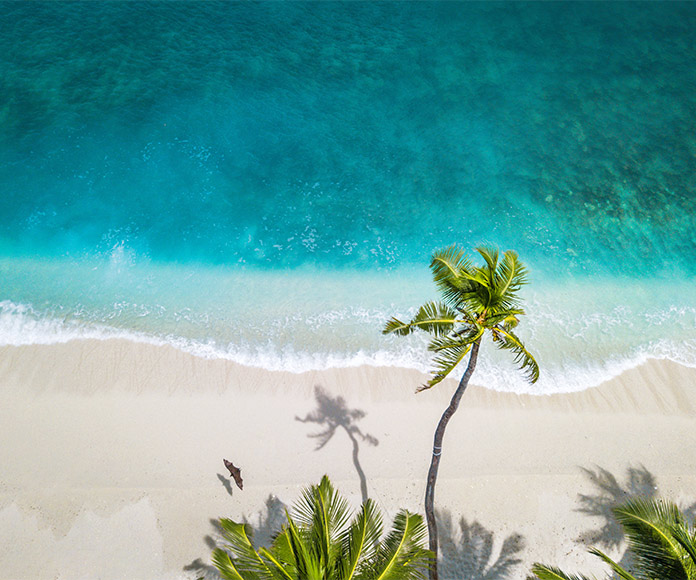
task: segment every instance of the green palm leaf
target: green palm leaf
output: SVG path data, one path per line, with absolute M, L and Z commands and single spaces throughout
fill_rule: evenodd
M 505 327 L 510 329 L 515 327 L 519 322 L 518 316 L 526 314 L 523 309 L 506 309 L 490 315 L 486 318 L 487 326 L 492 327 L 502 324 Z
M 595 548 L 592 548 L 588 551 L 592 554 L 600 558 L 609 565 L 616 575 L 624 580 L 638 580 L 627 571 L 620 565 L 608 556 L 601 551 Z
M 348 521 L 350 516 L 348 503 L 333 487 L 327 476 L 324 476 L 319 485 L 313 486 L 305 490 L 294 507 L 293 513 L 298 523 L 305 529 L 308 536 L 308 541 L 312 546 L 318 557 L 331 566 L 340 550 L 339 538 Z
M 403 322 L 393 316 L 386 324 L 382 331 L 382 334 L 388 334 L 392 333 L 396 334 L 400 336 L 405 336 L 412 333 L 416 328 L 409 323 Z
M 278 557 L 278 555 L 264 548 L 260 548 L 259 553 L 267 563 L 268 569 L 275 580 L 293 580 L 297 573 L 297 561 L 295 557 L 293 557 L 288 560 L 284 560 Z M 287 539 L 288 535 L 287 532 L 284 534 Z
M 251 527 L 247 524 L 237 523 L 231 520 L 222 518 L 220 522 L 223 537 L 227 543 L 227 547 L 235 558 L 231 559 L 227 551 L 217 548 L 213 553 L 213 561 L 223 573 L 225 578 L 236 580 L 240 578 L 272 578 L 273 574 L 254 548 L 251 539 Z
M 696 532 L 690 533 L 685 524 L 676 524 L 670 527 L 670 531 L 675 540 L 678 542 L 690 560 L 691 575 L 690 577 L 696 578 Z
M 421 306 L 416 314 L 409 323 L 404 323 L 394 317 L 386 324 L 382 334 L 394 333 L 403 336 L 411 333 L 413 330 L 418 329 L 428 332 L 436 336 L 442 335 L 451 331 L 457 321 L 457 316 L 456 312 L 443 303 L 437 302 L 430 302 Z
M 522 285 L 526 284 L 528 280 L 527 275 L 527 271 L 523 264 L 519 261 L 517 253 L 513 251 L 506 251 L 503 256 L 495 275 L 495 286 L 496 290 L 495 299 L 496 306 L 506 309 L 516 308 L 519 302 L 517 293 Z
M 420 515 L 410 513 L 406 510 L 401 510 L 395 518 L 392 529 L 382 544 L 372 566 L 360 576 L 366 580 L 400 580 L 404 578 L 425 578 L 425 568 L 431 557 L 431 552 L 421 547 L 427 532 Z
M 672 503 L 659 500 L 653 501 L 640 498 L 636 498 L 619 507 L 613 509 L 614 515 L 625 531 L 629 546 L 635 557 L 636 563 L 642 567 L 648 577 L 667 578 L 671 580 L 688 580 L 690 571 L 684 556 L 684 551 L 671 532 L 674 527 L 684 527 L 684 521 L 676 505 Z
M 465 276 L 472 273 L 473 269 L 464 251 L 455 244 L 445 249 L 435 252 L 432 257 L 430 266 L 435 284 L 442 294 L 445 301 L 455 307 L 461 305 L 464 297 L 471 289 L 471 281 Z
M 464 358 L 470 352 L 473 342 L 460 341 L 460 342 L 450 344 L 440 352 L 440 354 L 434 358 L 432 362 L 434 369 L 432 378 L 423 385 L 417 389 L 417 393 L 431 388 L 445 379 Z
M 293 555 L 293 562 L 297 577 L 306 580 L 323 580 L 322 575 L 323 572 L 332 570 L 331 562 L 328 559 L 327 550 L 325 546 L 315 543 L 304 530 L 300 530 L 292 519 L 288 517 L 288 524 L 286 531 Z
M 371 560 L 375 556 L 379 540 L 382 534 L 382 523 L 381 518 L 374 502 L 368 499 L 363 504 L 360 512 L 354 519 L 350 526 L 344 533 L 341 539 L 343 551 L 347 556 L 343 561 L 340 571 L 339 580 L 352 580 L 359 572 L 361 563 Z
M 544 565 L 537 563 L 532 566 L 532 573 L 536 575 L 541 580 L 589 580 L 589 578 L 582 575 L 569 575 L 557 568 Z
M 492 286 L 495 281 L 498 260 L 499 254 L 497 249 L 486 246 L 481 246 L 475 249 L 484 259 L 489 270 L 484 274 L 482 270 L 482 274 L 486 280 L 488 287 Z
M 228 553 L 224 550 L 220 548 L 214 548 L 212 556 L 212 560 L 223 578 L 227 580 L 250 580 L 255 577 L 244 573 L 244 575 L 238 571 Z
M 514 355 L 515 364 L 518 364 L 525 377 L 529 382 L 533 383 L 537 381 L 539 377 L 539 368 L 537 363 L 533 356 L 529 353 L 520 340 L 512 331 L 509 327 L 502 326 L 498 326 L 493 329 L 494 341 L 497 347 L 503 350 L 510 350 Z

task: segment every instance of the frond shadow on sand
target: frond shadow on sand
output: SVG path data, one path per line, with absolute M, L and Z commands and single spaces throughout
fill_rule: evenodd
M 258 547 L 263 546 L 269 546 L 272 542 L 274 537 L 281 529 L 286 520 L 285 517 L 286 505 L 274 495 L 270 495 L 266 498 L 264 509 L 258 513 L 258 524 L 252 525 L 254 545 Z M 193 572 L 195 580 L 220 580 L 220 575 L 213 565 L 206 563 L 202 558 L 198 558 L 182 568 L 185 572 Z M 222 531 L 218 519 L 210 519 L 212 532 L 203 538 L 210 551 L 218 547 L 223 547 L 222 536 Z M 246 517 L 241 520 L 245 523 L 250 523 Z
M 525 546 L 524 538 L 519 533 L 513 533 L 506 537 L 498 549 L 494 533 L 476 521 L 469 522 L 463 517 L 455 524 L 450 513 L 446 511 L 437 511 L 440 551 L 438 569 L 442 580 L 503 580 L 511 578 L 521 561 L 519 556 Z
M 633 498 L 656 499 L 660 497 L 658 485 L 655 476 L 642 465 L 628 467 L 623 482 L 608 470 L 597 466 L 593 469 L 581 468 L 584 474 L 596 489 L 595 493 L 577 495 L 580 506 L 576 511 L 601 520 L 599 526 L 582 533 L 576 540 L 577 543 L 606 550 L 618 549 L 622 544 L 624 537 L 622 529 L 616 520 L 612 511 L 614 507 L 618 506 Z M 692 522 L 696 513 L 696 502 L 688 506 L 681 506 L 684 514 Z M 619 562 L 622 566 L 631 568 L 629 554 L 624 553 Z

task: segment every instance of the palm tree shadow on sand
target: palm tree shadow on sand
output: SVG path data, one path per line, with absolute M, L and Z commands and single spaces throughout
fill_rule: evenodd
M 581 468 L 585 475 L 598 491 L 593 494 L 579 494 L 580 507 L 575 510 L 588 516 L 601 519 L 603 523 L 597 528 L 582 533 L 575 541 L 589 547 L 593 546 L 605 549 L 616 549 L 621 545 L 624 535 L 621 527 L 616 520 L 611 509 L 633 498 L 655 499 L 659 497 L 656 477 L 641 465 L 637 467 L 628 467 L 624 482 L 620 482 L 617 477 L 607 470 L 597 466 L 594 470 L 585 468 Z M 682 511 L 691 522 L 696 514 L 696 502 Z M 624 554 L 618 563 L 625 567 L 631 567 L 628 555 Z
M 463 516 L 459 521 L 457 530 L 450 513 L 446 511 L 437 511 L 441 555 L 438 566 L 440 577 L 444 580 L 504 580 L 512 577 L 513 571 L 521 562 L 518 556 L 525 546 L 524 538 L 515 532 L 504 539 L 499 550 L 495 549 L 495 535 L 475 520 L 469 524 Z
M 367 480 L 359 460 L 359 439 L 375 447 L 379 444 L 378 440 L 371 435 L 363 433 L 355 423 L 365 417 L 366 413 L 359 409 L 349 409 L 343 397 L 332 397 L 320 386 L 315 386 L 315 397 L 317 404 L 317 408 L 303 418 L 295 417 L 297 421 L 304 423 L 313 423 L 325 427 L 322 431 L 308 435 L 308 437 L 317 439 L 316 450 L 320 450 L 331 440 L 338 429 L 345 431 L 352 444 L 352 460 L 359 477 L 362 500 L 368 499 Z
M 286 521 L 285 514 L 287 506 L 274 495 L 269 495 L 266 500 L 264 510 L 258 512 L 258 524 L 252 526 L 254 543 L 258 546 L 269 546 L 272 542 L 274 535 L 278 533 Z M 220 580 L 220 574 L 214 566 L 205 562 L 201 558 L 197 558 L 189 564 L 183 567 L 183 571 L 196 573 L 195 580 Z M 221 541 L 222 533 L 218 519 L 211 519 L 210 523 L 213 531 L 203 538 L 211 553 L 217 547 L 224 547 Z M 246 516 L 241 520 L 245 523 L 250 523 Z

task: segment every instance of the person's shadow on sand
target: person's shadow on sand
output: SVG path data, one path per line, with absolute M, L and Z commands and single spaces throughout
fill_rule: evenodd
M 494 534 L 476 521 L 469 523 L 463 516 L 456 527 L 449 512 L 436 510 L 440 543 L 439 573 L 442 578 L 455 578 L 459 580 L 503 580 L 511 577 L 514 570 L 522 561 L 518 556 L 525 546 L 525 541 L 519 533 L 511 533 L 504 541 L 496 557 L 494 547 Z
M 233 489 L 231 483 L 231 482 L 228 478 L 223 475 L 219 473 L 216 473 L 217 477 L 220 481 L 225 489 L 227 491 L 228 495 L 233 496 Z
M 308 435 L 308 437 L 317 439 L 316 451 L 322 449 L 332 438 L 339 428 L 345 431 L 352 444 L 352 460 L 359 477 L 362 498 L 364 502 L 368 497 L 367 480 L 359 460 L 359 445 L 358 438 L 372 446 L 377 446 L 379 443 L 377 439 L 371 435 L 363 433 L 355 423 L 367 415 L 364 411 L 357 409 L 349 409 L 344 399 L 340 396 L 332 397 L 320 386 L 315 386 L 315 397 L 317 404 L 317 409 L 308 414 L 303 418 L 295 417 L 296 420 L 305 423 L 315 423 L 324 427 L 322 431 Z

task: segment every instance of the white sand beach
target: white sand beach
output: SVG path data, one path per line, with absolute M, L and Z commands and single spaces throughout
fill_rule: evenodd
M 391 517 L 400 506 L 420 512 L 434 429 L 455 385 L 454 380 L 416 396 L 414 390 L 425 378 L 417 372 L 392 368 L 364 367 L 297 374 L 251 369 L 221 360 L 203 360 L 170 348 L 116 340 L 87 340 L 44 346 L 2 347 L 0 353 L 0 579 L 160 579 L 212 577 L 209 557 L 216 533 L 211 520 L 220 516 L 251 521 L 262 540 L 303 488 L 326 475 L 357 506 L 364 491 Z M 578 393 L 538 397 L 493 392 L 476 385 L 476 375 L 447 431 L 436 497 L 441 516 L 444 578 L 524 578 L 534 560 L 592 574 L 603 569 L 585 550 L 596 544 L 615 556 L 622 552 L 616 529 L 607 518 L 608 506 L 626 492 L 656 493 L 690 507 L 696 499 L 696 370 L 663 361 L 652 361 L 591 390 Z M 222 462 L 225 457 L 242 468 L 244 491 L 231 484 Z

